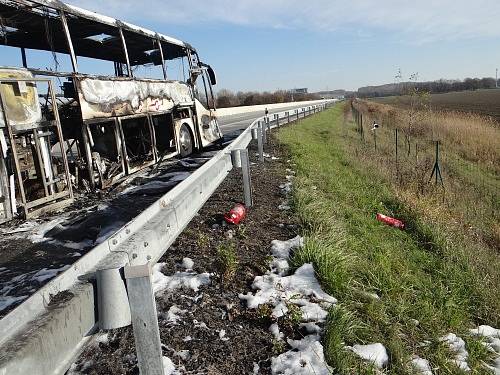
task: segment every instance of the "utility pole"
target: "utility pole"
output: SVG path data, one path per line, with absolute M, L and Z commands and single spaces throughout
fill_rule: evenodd
M 495 87 L 498 88 L 498 68 L 496 68 L 496 76 L 495 83 Z

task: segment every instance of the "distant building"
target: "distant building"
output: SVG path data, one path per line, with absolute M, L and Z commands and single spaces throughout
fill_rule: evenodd
M 308 88 L 295 88 L 290 90 L 289 89 L 289 93 L 294 94 L 307 94 L 308 92 Z

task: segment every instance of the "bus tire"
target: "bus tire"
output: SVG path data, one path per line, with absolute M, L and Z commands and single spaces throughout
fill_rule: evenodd
M 186 124 L 182 124 L 182 125 L 179 131 L 179 149 L 180 147 L 179 153 L 181 157 L 186 157 L 193 153 L 194 144 L 193 146 L 194 140 L 192 134 L 189 128 Z

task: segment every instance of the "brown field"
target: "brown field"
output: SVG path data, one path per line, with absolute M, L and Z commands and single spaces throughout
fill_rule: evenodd
M 492 117 L 498 122 L 500 122 L 500 89 L 491 89 L 489 90 L 466 91 L 458 92 L 453 92 L 441 94 L 434 94 L 430 95 L 430 104 L 432 110 L 438 110 L 468 112 Z M 381 103 L 394 105 L 403 107 L 407 107 L 409 103 L 409 96 L 390 96 L 392 97 L 374 98 L 373 100 Z

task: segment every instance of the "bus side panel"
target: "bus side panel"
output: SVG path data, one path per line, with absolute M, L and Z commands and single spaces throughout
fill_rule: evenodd
M 76 80 L 83 120 L 92 120 L 92 119 L 170 111 L 175 105 L 181 105 L 192 104 L 193 100 L 191 95 L 191 91 L 188 85 L 179 81 L 160 82 L 141 80 L 126 80 L 103 78 L 77 77 Z

